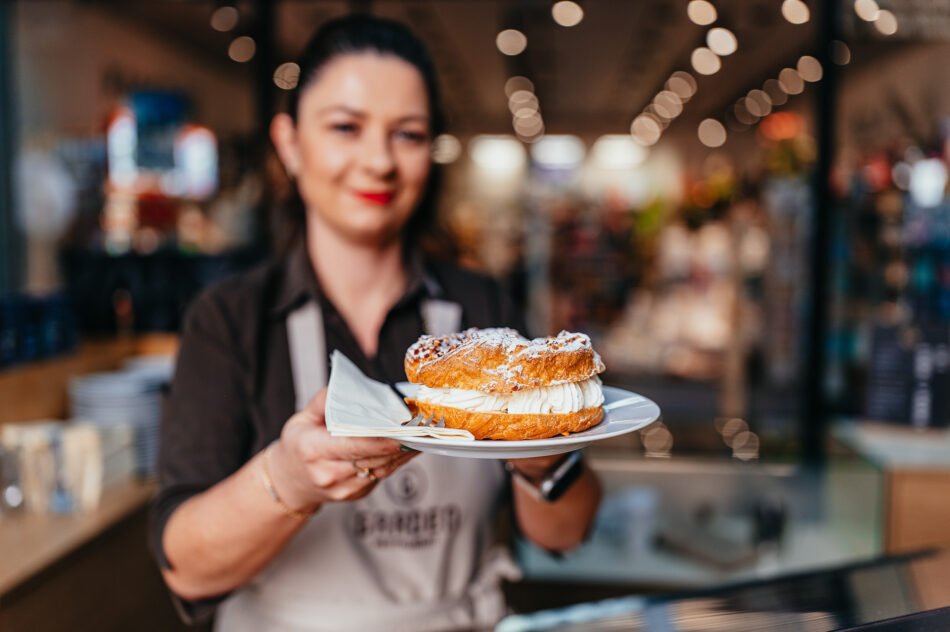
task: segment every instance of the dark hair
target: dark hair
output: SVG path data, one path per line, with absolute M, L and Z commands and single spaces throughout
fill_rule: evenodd
M 301 91 L 318 79 L 325 66 L 340 55 L 370 52 L 397 57 L 414 66 L 421 73 L 427 92 L 430 116 L 430 132 L 433 138 L 442 132 L 444 123 L 435 68 L 424 44 L 409 28 L 399 22 L 364 14 L 354 14 L 325 22 L 314 34 L 297 60 L 300 71 L 297 86 L 290 92 L 286 109 L 296 124 Z M 431 255 L 441 258 L 453 258 L 457 253 L 447 232 L 439 224 L 437 213 L 437 200 L 441 185 L 441 167 L 433 164 L 423 197 L 404 230 L 408 246 L 421 245 Z M 297 233 L 305 220 L 305 210 L 299 193 L 295 189 L 288 210 Z
M 432 133 L 436 135 L 442 132 L 444 122 L 441 108 L 437 78 L 433 63 L 424 44 L 407 26 L 395 21 L 364 14 L 354 14 L 326 22 L 313 35 L 297 61 L 300 70 L 298 84 L 289 94 L 288 111 L 296 123 L 300 92 L 318 78 L 322 69 L 330 62 L 340 55 L 370 52 L 398 57 L 414 66 L 421 74 L 427 89 Z

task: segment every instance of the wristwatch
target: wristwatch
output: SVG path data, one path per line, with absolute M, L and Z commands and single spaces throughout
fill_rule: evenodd
M 583 464 L 580 451 L 574 451 L 567 454 L 561 459 L 538 481 L 533 481 L 523 474 L 509 461 L 505 461 L 505 468 L 514 477 L 524 483 L 533 494 L 546 502 L 554 502 L 560 498 L 580 476 L 583 471 Z

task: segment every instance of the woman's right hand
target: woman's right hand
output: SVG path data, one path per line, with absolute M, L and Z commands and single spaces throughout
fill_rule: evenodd
M 323 502 L 356 500 L 365 496 L 373 489 L 378 481 L 387 477 L 419 452 L 401 452 L 399 443 L 393 439 L 352 437 L 332 437 L 326 427 L 324 415 L 326 391 L 324 387 L 308 404 L 305 408 L 291 417 L 284 425 L 281 436 L 272 449 L 269 464 L 275 488 L 282 500 L 293 509 L 304 512 L 314 512 Z

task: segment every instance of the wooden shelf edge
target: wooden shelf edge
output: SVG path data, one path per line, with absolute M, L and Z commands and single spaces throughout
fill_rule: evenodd
M 68 383 L 70 377 L 93 372 L 116 370 L 127 358 L 139 355 L 173 354 L 177 352 L 178 338 L 176 334 L 146 334 L 141 336 L 82 341 L 74 353 L 13 367 L 0 371 L 0 401 L 3 405 L 0 409 L 0 425 L 11 422 L 19 422 L 66 418 L 68 411 Z

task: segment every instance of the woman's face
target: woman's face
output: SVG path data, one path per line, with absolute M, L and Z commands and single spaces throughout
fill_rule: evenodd
M 288 147 L 280 153 L 292 175 L 296 176 L 299 190 L 307 209 L 308 222 L 317 222 L 349 241 L 366 245 L 384 245 L 397 238 L 422 197 L 431 167 L 430 115 L 427 92 L 421 73 L 411 64 L 397 57 L 368 53 L 343 55 L 329 62 L 300 94 L 296 129 L 287 130 Z

